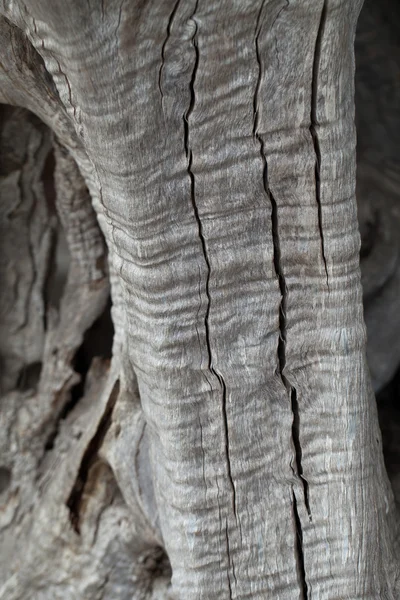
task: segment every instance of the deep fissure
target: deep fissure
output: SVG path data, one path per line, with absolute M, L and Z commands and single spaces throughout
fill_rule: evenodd
M 290 396 L 290 404 L 293 417 L 291 435 L 294 448 L 296 468 L 295 472 L 302 483 L 303 489 L 304 502 L 310 521 L 312 520 L 309 499 L 308 484 L 303 475 L 302 460 L 302 453 L 300 441 L 300 416 L 296 389 L 290 383 L 284 374 L 286 363 L 286 350 L 287 328 L 286 317 L 287 289 L 286 282 L 281 262 L 281 252 L 278 221 L 278 209 L 276 200 L 269 186 L 268 173 L 268 164 L 265 151 L 265 141 L 258 131 L 259 117 L 259 95 L 262 79 L 262 63 L 259 44 L 261 29 L 261 19 L 264 3 L 263 1 L 257 18 L 255 33 L 255 45 L 256 55 L 259 71 L 253 99 L 254 122 L 253 129 L 253 138 L 258 141 L 263 168 L 263 185 L 265 193 L 270 202 L 271 208 L 271 223 L 273 246 L 273 260 L 274 268 L 278 281 L 281 298 L 279 308 L 279 333 L 277 350 L 278 364 L 277 371 L 285 388 Z M 307 590 L 303 552 L 303 541 L 301 523 L 297 509 L 297 501 L 293 490 L 293 508 L 295 516 L 296 530 L 296 553 L 302 584 L 303 597 L 307 599 Z M 281 9 L 274 22 L 275 23 L 283 9 Z
M 302 452 L 299 435 L 300 431 L 300 422 L 299 409 L 297 397 L 297 392 L 294 387 L 290 386 L 291 394 L 291 407 L 293 415 L 292 430 L 292 437 L 295 450 L 295 454 L 297 473 L 299 475 L 303 488 L 304 501 L 310 522 L 312 521 L 312 517 L 309 499 L 309 488 L 307 480 L 303 477 L 302 458 Z
M 318 225 L 321 243 L 321 250 L 324 266 L 328 291 L 329 291 L 329 277 L 327 265 L 327 261 L 325 251 L 325 243 L 322 222 L 321 187 L 320 171 L 321 163 L 321 153 L 317 129 L 318 124 L 317 115 L 318 91 L 318 79 L 323 31 L 325 27 L 327 7 L 326 6 L 326 0 L 324 0 L 323 6 L 321 12 L 320 22 L 317 34 L 314 55 L 312 74 L 311 104 L 310 131 L 313 142 L 315 157 L 315 188 L 318 216 Z
M 184 145 L 187 162 L 187 169 L 191 185 L 191 201 L 194 214 L 197 224 L 199 237 L 202 249 L 202 253 L 206 266 L 207 271 L 205 285 L 205 290 L 207 298 L 207 302 L 204 319 L 206 345 L 208 354 L 208 369 L 217 379 L 221 388 L 222 394 L 222 411 L 225 445 L 225 453 L 227 469 L 227 474 L 232 494 L 232 506 L 234 515 L 237 522 L 236 497 L 236 492 L 231 470 L 229 440 L 229 429 L 226 405 L 227 405 L 227 390 L 225 381 L 223 377 L 215 368 L 212 363 L 212 354 L 210 337 L 209 318 L 211 306 L 210 283 L 211 273 L 211 269 L 203 227 L 196 201 L 195 192 L 195 177 L 192 169 L 193 159 L 193 154 L 190 146 L 189 129 L 189 121 L 195 102 L 195 92 L 194 87 L 199 61 L 199 50 L 197 42 L 198 25 L 194 17 L 196 13 L 198 5 L 198 0 L 197 1 L 194 10 L 190 18 L 195 23 L 195 30 L 192 39 L 192 44 L 195 51 L 195 61 L 189 85 L 190 91 L 190 103 L 188 108 L 183 117 L 184 127 Z
M 287 304 L 287 290 L 286 283 L 281 263 L 281 254 L 278 221 L 278 214 L 277 203 L 268 185 L 268 176 L 266 159 L 265 158 L 264 183 L 267 190 L 271 204 L 271 216 L 273 245 L 274 251 L 273 255 L 274 269 L 278 279 L 281 298 L 279 309 L 279 334 L 277 351 L 278 357 L 278 371 L 282 381 L 290 396 L 291 409 L 293 417 L 291 434 L 295 452 L 296 472 L 302 484 L 305 507 L 310 521 L 312 521 L 312 517 L 310 508 L 308 483 L 303 475 L 302 458 L 302 452 L 300 440 L 300 415 L 296 388 L 291 385 L 284 373 L 286 362 L 286 352 L 287 330 L 286 316 Z
M 293 514 L 295 525 L 296 532 L 295 545 L 296 560 L 297 564 L 298 573 L 300 581 L 301 593 L 302 600 L 308 600 L 308 588 L 306 580 L 305 567 L 304 555 L 303 548 L 303 536 L 300 518 L 298 513 L 297 502 L 296 496 L 294 490 L 292 490 L 292 502 Z

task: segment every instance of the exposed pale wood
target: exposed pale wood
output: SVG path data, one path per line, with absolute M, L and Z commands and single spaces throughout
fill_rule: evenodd
M 375 405 L 366 364 L 355 196 L 354 68 L 353 41 L 360 2 L 301 0 L 292 1 L 74 2 L 33 0 L 26 6 L 18 2 L 2 4 L 3 14 L 30 39 L 38 54 L 32 54 L 35 69 L 44 63 L 47 74 L 34 85 L 45 121 L 53 127 L 69 154 L 57 147 L 59 209 L 73 260 L 54 335 L 48 337 L 39 398 L 48 410 L 57 382 L 70 382 L 70 362 L 85 330 L 102 309 L 107 291 L 104 270 L 96 263 L 103 250 L 89 200 L 72 157 L 86 180 L 108 249 L 115 330 L 113 364 L 67 420 L 65 436 L 57 436 L 57 449 L 63 441 L 72 457 L 53 468 L 43 463 L 43 480 L 51 475 L 46 498 L 29 534 L 30 546 L 18 572 L 11 574 L 0 592 L 4 600 L 28 598 L 33 586 L 37 598 L 167 598 L 168 572 L 160 545 L 164 546 L 172 567 L 172 594 L 175 599 L 353 598 L 395 600 L 399 594 L 399 522 L 383 463 Z M 30 73 L 22 68 L 20 77 L 5 77 L 8 98 L 32 108 L 25 99 Z M 61 375 L 56 373 L 48 348 L 62 350 Z M 71 421 L 80 423 L 81 438 L 71 449 Z M 4 36 L 23 35 L 6 23 Z M 154 566 L 161 562 L 160 576 L 154 584 Z M 12 409 L 18 412 L 21 398 L 13 396 Z M 147 568 L 145 556 L 155 557 Z

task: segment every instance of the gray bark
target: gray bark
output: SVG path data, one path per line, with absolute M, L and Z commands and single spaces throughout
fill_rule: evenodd
M 1 599 L 245 599 L 397 599 L 400 589 L 398 513 L 384 466 L 374 395 L 366 362 L 366 342 L 359 263 L 360 240 L 355 199 L 354 34 L 361 1 L 256 1 L 74 2 L 1 2 L 1 101 L 24 109 L 4 109 L 1 146 L 6 149 L 1 182 L 3 243 L 1 277 L 9 277 L 1 291 L 1 352 L 9 362 L 2 372 L 2 491 Z M 93 360 L 78 404 L 72 402 L 78 379 L 72 363 L 85 334 L 103 312 L 111 284 L 114 336 L 111 359 Z M 40 183 L 52 146 L 55 160 L 54 195 Z M 63 228 L 69 255 L 68 268 L 55 259 L 54 240 Z

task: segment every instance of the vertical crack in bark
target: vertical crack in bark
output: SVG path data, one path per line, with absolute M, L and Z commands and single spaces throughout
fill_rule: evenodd
M 284 373 L 286 365 L 286 352 L 287 330 L 286 316 L 287 308 L 287 296 L 288 292 L 281 262 L 281 253 L 279 233 L 277 203 L 268 185 L 268 168 L 266 159 L 264 153 L 264 144 L 262 141 L 262 152 L 265 163 L 264 176 L 264 184 L 266 191 L 271 203 L 271 215 L 272 231 L 274 255 L 273 254 L 274 269 L 278 279 L 281 298 L 279 310 L 279 334 L 277 354 L 278 354 L 278 372 L 283 384 L 290 395 L 291 408 L 293 417 L 292 426 L 292 439 L 294 447 L 295 455 L 296 468 L 295 472 L 298 476 L 302 484 L 303 490 L 304 502 L 308 515 L 310 521 L 312 521 L 309 499 L 309 492 L 308 483 L 304 477 L 302 465 L 302 452 L 300 440 L 300 414 L 296 388 L 291 385 Z
M 88 478 L 90 469 L 97 457 L 100 448 L 111 423 L 113 410 L 118 398 L 119 390 L 119 381 L 117 380 L 110 394 L 104 411 L 95 434 L 89 443 L 83 455 L 75 483 L 71 491 L 66 504 L 70 512 L 70 520 L 76 532 L 80 534 L 80 526 L 81 510 L 86 482 Z
M 114 35 L 118 38 L 119 31 L 121 23 L 122 17 L 122 11 L 125 0 L 122 0 L 120 5 L 119 7 L 117 23 L 115 30 L 115 34 Z
M 61 65 L 58 59 L 54 59 L 58 66 L 59 71 L 55 74 L 61 75 L 64 77 L 68 90 L 69 101 L 71 108 L 72 106 L 74 118 L 76 119 L 77 111 L 75 104 L 73 102 L 72 89 L 68 78 L 61 68 Z M 42 42 L 42 46 L 44 49 L 44 42 Z
M 198 322 L 202 307 L 201 281 L 201 272 L 200 265 L 198 265 L 199 277 L 198 282 L 198 286 L 199 304 L 196 316 L 196 321 L 195 325 L 197 338 L 200 352 L 200 357 L 201 369 L 203 369 L 203 345 L 201 341 L 199 329 L 197 323 Z M 212 392 L 212 385 L 206 373 L 203 370 L 203 375 L 206 380 L 211 392 Z
M 171 28 L 181 0 L 177 0 L 169 17 L 166 29 L 166 36 L 162 45 L 161 52 L 161 63 L 159 71 L 158 84 L 162 101 L 164 96 L 162 84 L 162 78 L 165 62 L 165 49 L 171 34 Z
M 287 387 L 290 391 L 291 399 L 291 407 L 293 416 L 292 427 L 292 438 L 295 449 L 296 469 L 302 483 L 303 488 L 304 502 L 310 522 L 312 521 L 312 517 L 309 500 L 309 488 L 307 480 L 304 478 L 302 464 L 302 452 L 300 440 L 300 415 L 296 389 L 290 385 L 286 377 L 282 375 L 282 379 Z
M 301 595 L 301 600 L 307 600 L 308 596 L 308 588 L 306 580 L 305 569 L 305 565 L 303 547 L 303 536 L 302 529 L 297 507 L 297 501 L 296 496 L 294 490 L 292 490 L 292 500 L 293 516 L 295 524 L 296 534 L 295 543 L 297 568 L 299 580 Z
M 193 163 L 193 154 L 190 146 L 189 125 L 190 118 L 195 104 L 195 92 L 194 88 L 199 62 L 199 50 L 197 41 L 198 27 L 195 17 L 199 0 L 197 0 L 195 6 L 194 10 L 190 18 L 193 22 L 195 27 L 194 33 L 191 40 L 195 53 L 195 59 L 193 69 L 189 86 L 190 90 L 190 101 L 189 106 L 183 117 L 184 129 L 184 146 L 187 162 L 187 169 L 191 185 L 191 201 L 194 214 L 197 224 L 199 237 L 202 249 L 202 253 L 206 266 L 207 271 L 205 285 L 205 290 L 207 298 L 207 305 L 205 311 L 204 322 L 206 343 L 208 356 L 208 369 L 217 379 L 222 392 L 222 405 L 223 429 L 225 445 L 225 454 L 227 470 L 227 474 L 232 494 L 232 507 L 236 522 L 238 524 L 238 518 L 236 506 L 236 492 L 231 470 L 229 439 L 229 430 L 227 412 L 227 390 L 225 381 L 223 377 L 213 365 L 210 335 L 209 319 L 211 306 L 210 284 L 211 272 L 211 268 L 203 226 L 196 201 L 195 188 L 195 178 L 192 167 Z M 232 593 L 230 577 L 230 571 L 232 567 L 229 545 L 228 531 L 226 528 L 227 548 L 229 566 L 227 574 L 230 596 L 232 599 Z
M 198 4 L 197 0 L 194 12 L 191 17 L 195 24 L 195 31 L 192 39 L 192 43 L 195 50 L 195 62 L 190 83 L 191 98 L 189 107 L 184 116 L 184 141 L 185 151 L 188 162 L 187 168 L 191 183 L 191 200 L 194 213 L 197 223 L 199 236 L 202 248 L 203 255 L 207 269 L 207 273 L 205 287 L 207 298 L 207 303 L 204 321 L 208 354 L 208 366 L 209 370 L 217 379 L 222 391 L 222 408 L 224 428 L 226 458 L 228 475 L 232 491 L 233 501 L 233 510 L 236 519 L 236 493 L 231 471 L 229 444 L 229 433 L 226 407 L 227 397 L 227 393 L 226 384 L 223 377 L 213 366 L 209 327 L 209 319 L 211 304 L 211 298 L 209 288 L 211 273 L 211 267 L 208 255 L 207 246 L 203 230 L 203 225 L 201 220 L 196 202 L 195 193 L 195 177 L 192 169 L 193 155 L 190 145 L 189 136 L 189 121 L 195 102 L 195 97 L 194 84 L 198 67 L 199 59 L 199 51 L 197 41 L 197 24 L 194 18 Z
M 274 269 L 278 280 L 281 297 L 279 309 L 279 335 L 277 351 L 278 362 L 277 373 L 280 377 L 282 382 L 290 397 L 291 409 L 293 417 L 291 434 L 294 448 L 296 467 L 293 471 L 299 478 L 302 483 L 303 489 L 304 502 L 310 521 L 312 520 L 309 502 L 309 495 L 308 484 L 303 475 L 302 462 L 302 453 L 299 434 L 300 426 L 300 416 L 296 389 L 290 383 L 284 373 L 286 365 L 286 350 L 287 330 L 286 313 L 288 292 L 281 260 L 281 251 L 279 231 L 277 202 L 269 187 L 268 174 L 268 164 L 266 156 L 264 140 L 258 129 L 259 121 L 259 95 L 262 79 L 262 61 L 260 51 L 259 41 L 261 30 L 262 14 L 265 0 L 263 0 L 257 19 L 255 34 L 255 48 L 259 71 L 253 102 L 254 117 L 253 136 L 258 143 L 263 167 L 263 184 L 265 193 L 271 203 L 271 222 L 273 245 L 273 259 Z M 301 575 L 304 598 L 307 598 L 307 587 L 305 579 L 305 572 L 302 543 L 302 533 L 301 524 L 297 509 L 297 501 L 293 490 L 293 507 L 296 525 L 297 557 L 299 564 L 299 571 Z M 282 8 L 273 22 L 275 23 L 280 13 Z
M 321 183 L 320 176 L 321 154 L 317 129 L 318 124 L 317 117 L 318 87 L 318 79 L 320 62 L 322 39 L 326 21 L 327 7 L 326 0 L 324 0 L 323 6 L 321 12 L 320 22 L 316 40 L 314 55 L 312 77 L 311 102 L 311 123 L 309 128 L 313 142 L 314 150 L 316 158 L 315 163 L 315 177 L 316 197 L 318 212 L 318 225 L 321 242 L 321 249 L 325 272 L 328 291 L 329 291 L 329 279 L 325 249 L 324 235 L 323 231 L 322 220 L 321 191 L 320 193 Z
M 237 586 L 237 580 L 234 566 L 233 561 L 231 556 L 229 538 L 228 523 L 228 519 L 226 519 L 225 526 L 225 533 L 227 553 L 229 569 L 228 572 L 228 583 L 230 599 L 232 600 L 233 598 L 232 593 L 232 589 L 229 572 L 232 571 L 233 577 L 235 582 L 235 586 Z
M 228 586 L 228 590 L 230 595 L 230 600 L 232 600 L 232 589 L 230 573 L 230 552 L 228 532 L 227 525 L 227 519 L 225 522 L 225 539 L 226 549 L 228 560 L 228 568 L 226 568 L 226 577 Z M 220 533 L 222 534 L 223 529 L 222 526 L 222 520 L 220 498 L 220 490 L 218 482 L 218 478 L 216 475 L 215 480 L 217 491 L 217 499 L 218 509 L 219 523 Z M 220 557 L 220 570 L 222 574 L 222 562 Z M 221 582 L 222 584 L 222 577 Z

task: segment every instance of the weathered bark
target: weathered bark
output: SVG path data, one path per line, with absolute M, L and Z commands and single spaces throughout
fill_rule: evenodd
M 355 192 L 354 69 L 353 42 L 360 2 L 314 1 L 61 2 L 32 0 L 29 4 L 2 2 L 2 101 L 34 110 L 55 134 L 55 207 L 69 247 L 70 266 L 59 308 L 46 306 L 42 298 L 52 253 L 46 251 L 45 232 L 60 229 L 41 188 L 39 226 L 46 230 L 30 243 L 45 244 L 40 268 L 23 275 L 16 294 L 30 334 L 38 328 L 35 345 L 8 320 L 7 351 L 11 344 L 20 360 L 5 372 L 4 450 L 7 484 L 4 577 L 0 598 L 168 598 L 245 598 L 396 599 L 399 593 L 399 522 L 384 466 L 375 403 L 366 363 Z M 20 118 L 34 146 L 41 134 L 47 145 L 26 164 L 25 152 L 4 173 L 10 207 L 5 215 L 24 240 L 33 186 L 18 189 L 18 179 L 41 173 L 50 150 L 50 134 L 24 112 L 12 112 L 7 123 Z M 94 360 L 81 400 L 74 406 L 71 390 L 78 381 L 71 362 L 86 332 L 103 311 L 108 294 L 105 252 L 97 221 L 106 240 L 115 332 L 111 362 Z M 15 389 L 22 367 L 43 360 L 44 366 L 30 391 Z M 19 225 L 13 206 L 20 193 L 24 212 Z M 40 303 L 40 320 L 33 308 L 32 296 Z

